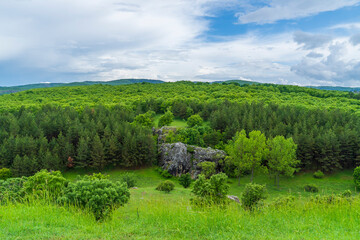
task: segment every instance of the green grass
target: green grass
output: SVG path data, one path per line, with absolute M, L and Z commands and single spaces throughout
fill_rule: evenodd
M 187 127 L 187 121 L 183 119 L 177 118 L 176 117 L 170 125 L 168 126 L 173 127 L 179 128 L 186 127 Z M 158 123 L 160 118 L 163 114 L 157 114 L 156 116 L 155 114 L 154 122 L 156 127 L 158 127 Z M 203 125 L 205 126 L 209 126 L 210 122 L 208 121 L 204 121 Z
M 153 167 L 134 170 L 110 170 L 102 172 L 110 175 L 110 179 L 118 181 L 125 172 L 133 172 L 137 179 L 137 189 L 131 189 L 131 198 L 129 203 L 115 211 L 112 217 L 104 222 L 96 222 L 91 214 L 72 208 L 66 208 L 47 203 L 35 202 L 24 204 L 9 204 L 0 206 L 0 239 L 360 239 L 359 227 L 360 223 L 360 198 L 356 196 L 351 203 L 346 201 L 336 204 L 320 204 L 309 201 L 309 197 L 317 194 L 304 193 L 302 186 L 312 182 L 320 187 L 320 194 L 340 193 L 347 189 L 354 191 L 354 186 L 351 171 L 344 171 L 329 175 L 322 179 L 316 179 L 312 177 L 312 173 L 301 173 L 293 178 L 282 178 L 280 182 L 280 190 L 273 186 L 273 179 L 263 175 L 255 176 L 255 182 L 267 185 L 269 197 L 265 202 L 265 207 L 252 213 L 243 210 L 239 204 L 233 202 L 226 208 L 195 209 L 190 205 L 191 189 L 185 189 L 179 185 L 176 178 L 170 179 L 176 183 L 175 190 L 168 194 L 154 190 L 157 185 L 164 180 Z M 290 193 L 296 197 L 294 205 L 275 208 L 271 203 L 275 197 Z M 249 182 L 250 176 L 241 178 L 241 185 L 237 186 L 237 179 L 231 179 L 230 190 L 229 194 L 240 196 L 245 184 Z M 76 176 L 91 173 L 84 171 L 70 171 L 63 175 L 70 180 L 75 180 Z

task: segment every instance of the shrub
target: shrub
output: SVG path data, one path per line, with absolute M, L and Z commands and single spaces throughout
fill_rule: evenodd
M 206 179 L 203 174 L 199 175 L 197 180 L 195 181 L 194 186 L 192 192 L 195 196 L 195 198 L 191 199 L 191 203 L 199 206 L 216 204 L 214 205 L 225 204 L 228 202 L 227 195 L 230 186 L 226 183 L 228 178 L 225 173 L 218 173 L 220 174 L 213 175 L 210 179 Z
M 199 163 L 198 166 L 201 167 L 202 171 L 200 172 L 206 177 L 204 178 L 209 178 L 213 175 L 215 174 L 215 162 L 204 161 L 204 162 Z
M 188 127 L 201 126 L 203 123 L 203 119 L 197 114 L 190 116 L 187 121 L 187 123 Z
M 60 171 L 55 171 L 49 172 L 46 170 L 41 170 L 34 175 L 28 178 L 24 185 L 24 190 L 26 193 L 35 195 L 35 196 L 44 198 L 48 197 L 51 199 L 55 199 L 63 193 L 66 185 L 67 185 L 67 181 L 62 175 Z
M 190 174 L 188 173 L 184 174 L 182 174 L 179 179 L 179 180 L 180 186 L 181 184 L 184 188 L 188 188 L 191 184 L 192 180 Z
M 7 179 L 12 177 L 12 173 L 10 169 L 6 168 L 2 168 L 1 170 L 0 168 L 0 180 L 7 180 Z
M 27 177 L 22 177 L 20 178 L 10 178 L 5 181 L 4 180 L 0 180 L 0 201 L 2 201 L 6 199 L 12 201 L 19 201 L 24 197 L 25 193 L 24 189 L 23 188 L 24 183 L 27 181 Z
M 304 186 L 304 190 L 307 192 L 315 193 L 319 191 L 318 187 L 314 184 L 308 184 Z
M 266 190 L 264 185 L 261 185 L 253 183 L 250 183 L 246 185 L 243 193 L 241 199 L 242 205 L 244 209 L 251 210 L 255 207 L 260 200 L 265 199 L 266 199 Z
M 127 172 L 125 173 L 121 176 L 121 182 L 125 182 L 126 183 L 128 188 L 130 188 L 135 187 L 136 183 L 135 175 L 132 173 Z
M 163 169 L 160 167 L 159 166 L 156 170 L 162 177 L 167 179 L 172 178 L 172 176 L 168 171 Z
M 175 188 L 175 184 L 171 181 L 170 180 L 166 180 L 162 182 L 157 186 L 156 190 L 160 191 L 164 191 L 164 192 L 168 193 L 174 189 Z
M 360 166 L 358 168 L 357 166 L 354 170 L 353 175 L 354 182 L 357 188 L 360 188 Z
M 91 179 L 87 177 L 82 179 L 75 182 L 69 183 L 68 187 L 65 190 L 63 197 L 58 199 L 59 203 L 72 205 L 88 210 L 93 213 L 96 220 L 102 220 L 111 215 L 112 211 L 128 202 L 130 198 L 130 193 L 125 183 L 113 182 L 107 179 Z
M 274 207 L 291 206 L 294 204 L 295 198 L 294 196 L 280 196 L 282 197 L 278 197 L 273 200 L 272 204 Z
M 325 178 L 324 177 L 325 175 L 324 174 L 321 170 L 317 170 L 319 171 L 314 172 L 313 177 L 319 179 Z
M 85 178 L 89 178 L 91 180 L 96 180 L 105 179 L 109 179 L 110 176 L 105 174 L 99 173 L 94 173 L 91 175 L 85 176 Z

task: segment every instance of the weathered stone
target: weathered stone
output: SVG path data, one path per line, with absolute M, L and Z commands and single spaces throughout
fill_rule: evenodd
M 240 203 L 240 201 L 238 197 L 233 195 L 227 195 L 227 199 L 228 197 L 229 199 L 234 201 L 238 203 Z
M 174 127 L 164 127 L 166 126 L 163 127 L 159 129 L 153 128 L 152 130 L 154 135 L 158 135 L 158 144 L 161 144 L 165 142 L 165 139 L 167 135 L 170 132 L 168 131 L 173 131 L 175 133 L 177 129 Z
M 163 169 L 167 171 L 174 176 L 179 176 L 185 173 L 190 173 L 193 179 L 202 171 L 198 164 L 205 161 L 215 162 L 218 169 L 218 162 L 226 157 L 226 153 L 223 151 L 210 148 L 203 148 L 195 146 L 189 145 L 179 142 L 178 143 L 168 144 L 162 144 L 160 148 L 160 164 Z

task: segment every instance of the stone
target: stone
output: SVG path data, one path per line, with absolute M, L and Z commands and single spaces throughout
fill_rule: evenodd
M 160 151 L 160 165 L 163 169 L 168 171 L 171 175 L 176 176 L 180 176 L 181 174 L 190 173 L 194 180 L 201 171 L 201 169 L 198 164 L 205 161 L 216 162 L 216 167 L 218 170 L 219 161 L 226 157 L 226 153 L 220 150 L 209 148 L 203 148 L 178 142 L 170 144 L 166 143 L 161 144 L 159 151 Z
M 228 197 L 229 199 L 234 201 L 238 203 L 240 203 L 240 201 L 238 197 L 233 195 L 227 195 L 227 199 Z

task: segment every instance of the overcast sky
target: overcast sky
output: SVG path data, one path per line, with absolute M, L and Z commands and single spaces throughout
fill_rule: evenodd
M 112 80 L 124 78 L 137 78 L 158 79 L 167 81 L 186 80 L 206 81 L 236 79 L 245 79 L 262 82 L 303 85 L 323 85 L 360 86 L 360 0 L 119 0 L 0 0 L 0 86 L 6 86 L 44 82 L 67 82 L 93 80 Z

